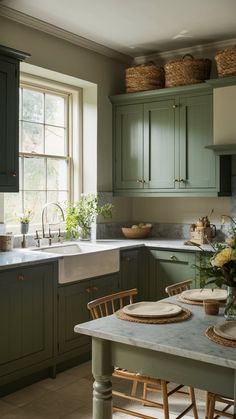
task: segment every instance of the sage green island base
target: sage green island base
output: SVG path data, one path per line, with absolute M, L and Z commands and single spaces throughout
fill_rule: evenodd
M 92 336 L 92 371 L 95 379 L 93 397 L 93 419 L 112 419 L 112 394 L 111 377 L 114 365 L 132 371 L 205 390 L 236 399 L 236 353 L 235 348 L 226 347 L 213 342 L 205 336 L 206 329 L 213 324 L 222 323 L 224 320 L 222 308 L 219 316 L 213 316 L 205 315 L 202 306 L 188 306 L 193 313 L 191 319 L 182 322 L 158 325 L 134 323 L 117 319 L 114 315 L 81 324 L 75 327 L 76 332 Z M 176 303 L 175 297 L 164 300 Z M 236 410 L 234 406 L 234 416 L 236 419 Z M 187 306 L 178 302 L 178 305 Z

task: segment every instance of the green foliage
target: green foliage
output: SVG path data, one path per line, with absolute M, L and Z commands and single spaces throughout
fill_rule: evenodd
M 31 221 L 33 214 L 32 210 L 26 209 L 25 209 L 23 213 L 18 215 L 18 218 L 21 223 L 27 224 Z
M 81 195 L 81 198 L 75 203 L 69 203 L 66 210 L 66 227 L 67 237 L 78 238 L 79 236 L 78 228 L 79 226 L 85 235 L 90 232 L 91 225 L 95 220 L 97 215 L 101 215 L 105 219 L 112 218 L 112 213 L 113 205 L 108 203 L 103 205 L 104 206 L 99 206 L 97 197 L 92 194 L 87 195 Z

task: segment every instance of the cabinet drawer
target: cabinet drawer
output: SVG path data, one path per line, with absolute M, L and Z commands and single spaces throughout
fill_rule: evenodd
M 171 262 L 176 263 L 189 263 L 189 260 L 192 259 L 193 255 L 192 253 L 181 252 L 175 251 L 169 251 L 155 250 L 151 250 L 151 253 L 155 259 Z

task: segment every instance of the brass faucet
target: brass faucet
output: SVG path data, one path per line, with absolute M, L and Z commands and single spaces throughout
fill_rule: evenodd
M 62 220 L 64 223 L 65 219 L 64 213 L 62 208 L 58 203 L 50 202 L 45 204 L 42 210 L 42 216 L 41 214 L 42 220 L 42 238 L 48 238 L 49 240 L 49 245 L 51 245 L 52 241 L 51 230 L 49 226 L 49 234 L 50 235 L 46 236 L 45 231 L 45 227 L 44 216 L 46 208 L 47 208 L 52 205 L 53 205 L 60 209 L 62 217 Z M 60 230 L 59 228 L 59 236 L 57 237 L 61 237 Z

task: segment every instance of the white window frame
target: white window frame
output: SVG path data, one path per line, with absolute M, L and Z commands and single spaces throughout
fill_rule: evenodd
M 37 153 L 19 152 L 19 157 L 42 157 L 60 159 L 65 159 L 68 163 L 68 188 L 69 192 L 68 196 L 68 200 L 72 202 L 77 199 L 82 191 L 83 179 L 83 146 L 82 135 L 83 131 L 82 122 L 82 88 L 73 86 L 41 77 L 28 74 L 29 73 L 20 73 L 20 87 L 26 88 L 53 94 L 58 94 L 67 98 L 68 102 L 68 107 L 67 111 L 68 119 L 65 124 L 68 128 L 67 149 L 67 156 L 61 156 Z M 9 229 L 14 233 L 19 233 L 19 225 L 6 226 L 9 231 Z M 33 229 L 41 229 L 41 224 L 34 224 Z

